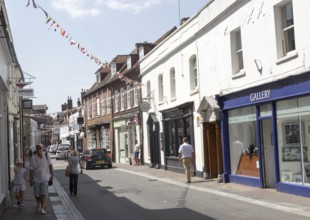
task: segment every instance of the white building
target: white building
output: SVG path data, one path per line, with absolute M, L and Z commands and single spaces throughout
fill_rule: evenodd
M 223 1 L 215 0 L 209 2 L 205 7 L 191 18 L 161 44 L 148 54 L 141 62 L 142 82 L 146 87 L 143 92 L 143 98 L 151 103 L 151 109 L 143 115 L 143 121 L 149 125 L 144 128 L 144 141 L 145 161 L 153 162 L 154 148 L 160 159 L 156 162 L 168 169 L 181 168 L 177 161 L 173 162 L 173 158 L 176 154 L 174 149 L 170 151 L 170 143 L 179 143 L 180 134 L 184 135 L 193 134 L 190 139 L 195 148 L 196 158 L 193 170 L 197 176 L 204 172 L 209 176 L 214 177 L 216 173 L 224 172 L 222 176 L 225 182 L 235 182 L 265 188 L 271 188 L 304 196 L 310 196 L 309 146 L 310 132 L 310 76 L 309 72 L 310 60 L 309 51 L 310 33 L 307 29 L 310 24 L 306 14 L 310 7 L 310 1 L 288 0 L 229 0 Z M 190 107 L 187 113 L 182 106 Z M 187 126 L 178 126 L 185 122 Z

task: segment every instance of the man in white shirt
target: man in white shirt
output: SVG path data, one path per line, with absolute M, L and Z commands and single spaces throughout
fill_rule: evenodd
M 191 161 L 194 156 L 194 150 L 192 145 L 188 144 L 188 140 L 187 137 L 184 137 L 183 139 L 183 143 L 179 148 L 179 152 L 178 150 L 179 156 L 179 160 L 182 160 L 183 166 L 185 170 L 185 173 L 187 177 L 187 182 L 185 183 L 190 183 L 191 181 L 191 172 L 190 174 L 191 166 Z
M 51 161 L 49 155 L 43 152 L 43 147 L 40 143 L 39 145 L 36 145 L 36 149 L 37 153 L 36 154 L 32 156 L 30 163 L 30 186 L 34 186 L 34 194 L 36 198 L 37 202 L 37 207 L 38 211 L 42 214 L 46 214 L 44 207 L 45 205 L 46 198 L 48 194 L 48 181 L 53 178 L 53 169 Z

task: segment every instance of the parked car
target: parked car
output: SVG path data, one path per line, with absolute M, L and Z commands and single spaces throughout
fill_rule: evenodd
M 112 168 L 112 163 L 111 154 L 106 150 L 108 149 L 98 148 L 91 148 L 89 149 L 84 151 L 83 155 L 81 157 L 81 161 L 84 162 L 85 165 L 85 169 L 91 169 L 89 168 L 99 167 L 103 168 L 104 166 L 108 166 L 108 168 Z
M 68 144 L 59 144 L 56 151 L 56 160 L 63 159 L 65 159 L 69 153 L 70 153 L 71 149 L 70 147 L 72 147 Z
M 57 144 L 53 144 L 53 146 L 52 144 L 49 150 L 50 153 L 52 153 L 56 154 L 57 147 L 58 145 Z

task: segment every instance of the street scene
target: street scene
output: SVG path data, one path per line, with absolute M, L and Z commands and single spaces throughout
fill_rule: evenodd
M 310 213 L 310 64 L 310 20 L 306 18 L 310 9 L 310 1 L 288 0 L 168 0 L 82 0 L 0 0 L 0 219 L 188 219 L 310 219 Z
M 65 160 L 58 160 L 52 155 L 55 172 L 54 186 L 49 189 L 49 201 L 47 205 L 47 213 L 43 219 L 96 219 L 101 218 L 120 219 L 169 219 L 173 218 L 184 219 L 268 219 L 310 219 L 310 207 L 308 203 L 308 199 L 282 193 L 268 192 L 251 187 L 241 187 L 237 185 L 229 186 L 214 180 L 204 180 L 194 177 L 191 185 L 184 184 L 184 175 L 162 170 L 159 170 L 145 166 L 133 166 L 121 164 L 116 164 L 111 168 L 84 170 L 83 174 L 79 174 L 77 197 L 69 194 L 69 180 L 64 171 L 66 164 Z M 14 207 L 7 212 L 3 219 L 42 219 L 42 215 L 35 210 L 35 203 L 32 192 L 26 198 L 24 211 Z

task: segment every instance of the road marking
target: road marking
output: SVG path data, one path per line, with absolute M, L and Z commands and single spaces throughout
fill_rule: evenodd
M 165 178 L 155 177 L 151 175 L 140 173 L 133 171 L 126 170 L 121 168 L 116 168 L 117 170 L 128 173 L 152 179 L 156 179 L 163 182 L 169 183 L 174 185 L 181 186 L 200 191 L 208 193 L 215 195 L 233 199 L 265 207 L 281 211 L 288 212 L 288 213 L 306 217 L 310 217 L 310 212 L 303 210 L 305 209 L 309 209 L 309 207 L 303 207 L 301 206 L 292 208 L 268 202 L 253 199 L 233 194 L 216 190 L 217 189 L 209 189 L 190 185 L 169 179 Z

